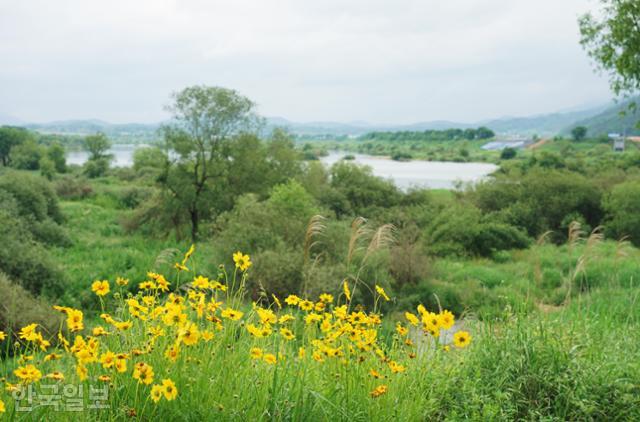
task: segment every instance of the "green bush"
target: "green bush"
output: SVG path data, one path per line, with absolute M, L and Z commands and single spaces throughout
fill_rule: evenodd
M 5 274 L 0 273 L 0 296 L 2 299 L 2 306 L 0 306 L 0 331 L 7 333 L 16 333 L 23 327 L 32 323 L 37 323 L 42 327 L 44 332 L 53 334 L 57 332 L 60 326 L 60 315 L 53 311 L 50 305 L 43 301 L 35 298 L 27 291 L 20 286 L 13 283 L 9 279 Z M 7 344 L 12 343 L 9 338 Z M 0 356 L 4 353 L 0 350 Z
M 614 187 L 610 194 L 606 198 L 604 202 L 604 208 L 606 212 L 605 228 L 607 236 L 617 239 L 627 236 L 636 246 L 640 246 L 640 181 L 629 181 Z
M 425 235 L 425 246 L 428 251 L 437 255 L 466 255 L 489 256 L 500 250 L 519 249 L 528 247 L 530 243 L 529 238 L 515 227 L 503 223 L 492 221 L 482 215 L 480 211 L 471 205 L 465 206 L 455 205 L 443 210 L 426 230 Z

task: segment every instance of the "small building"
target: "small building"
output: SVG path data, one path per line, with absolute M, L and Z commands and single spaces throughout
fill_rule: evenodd
M 613 148 L 613 150 L 616 152 L 623 152 L 625 149 L 625 139 L 621 137 L 622 138 L 614 139 Z
M 617 133 L 609 133 L 608 137 L 613 140 L 613 151 L 616 152 L 623 152 L 625 149 L 625 137 Z

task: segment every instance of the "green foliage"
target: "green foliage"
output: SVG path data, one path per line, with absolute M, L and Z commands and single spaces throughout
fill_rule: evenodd
M 29 131 L 22 128 L 6 126 L 2 126 L 0 129 L 0 161 L 4 167 L 11 163 L 11 150 L 15 147 L 33 138 L 32 137 Z
M 35 140 L 30 138 L 12 148 L 10 155 L 11 166 L 17 169 L 28 170 L 37 170 L 41 159 L 44 155 L 44 151 L 42 147 L 37 144 Z
M 330 207 L 338 216 L 346 214 L 357 215 L 369 215 L 372 210 L 389 207 L 399 203 L 401 195 L 399 191 L 391 181 L 384 180 L 374 176 L 370 168 L 347 162 L 342 161 L 335 164 L 331 167 L 330 185 L 338 193 L 323 199 L 323 203 Z
M 590 180 L 578 174 L 565 171 L 534 170 L 522 176 L 512 174 L 479 184 L 470 193 L 470 197 L 483 213 L 495 215 L 495 219 L 526 230 L 530 236 L 536 237 L 548 230 L 554 231 L 557 239 L 563 239 L 561 231 L 568 215 L 581 216 L 588 225 L 595 228 L 599 223 L 603 214 L 600 202 L 602 193 Z
M 51 144 L 47 149 L 46 154 L 48 158 L 52 161 L 55 169 L 55 172 L 60 173 L 66 173 L 66 166 L 65 149 L 60 143 L 56 141 Z
M 517 150 L 513 148 L 507 147 L 502 150 L 500 155 L 500 159 L 505 160 L 507 160 L 515 158 L 517 154 Z
M 576 126 L 571 130 L 571 134 L 573 138 L 574 141 L 578 142 L 584 140 L 586 137 L 588 129 L 586 127 L 582 126 Z
M 0 297 L 2 297 L 2 306 L 0 306 L 0 330 L 6 333 L 17 332 L 23 327 L 32 323 L 36 323 L 48 333 L 54 333 L 58 331 L 60 324 L 60 317 L 52 310 L 50 305 L 41 300 L 36 299 L 32 294 L 13 282 L 4 274 L 0 273 Z M 18 340 L 9 338 L 7 341 Z M 1 350 L 0 354 L 4 354 Z
M 157 147 L 143 147 L 135 150 L 133 157 L 133 168 L 138 172 L 145 168 L 158 169 L 162 169 L 167 163 L 167 156 L 164 151 Z
M 491 256 L 495 251 L 526 248 L 530 242 L 526 235 L 516 228 L 504 223 L 492 221 L 482 215 L 479 209 L 469 205 L 467 206 L 456 206 L 444 209 L 434 220 L 426 233 L 425 247 L 434 254 L 441 255 L 466 255 Z
M 635 93 L 640 87 L 640 64 L 637 59 L 640 54 L 640 32 L 637 25 L 640 20 L 640 8 L 636 0 L 601 0 L 602 10 L 599 16 L 588 14 L 582 16 L 579 21 L 581 36 L 581 43 L 595 61 L 598 67 L 609 74 L 611 88 L 616 94 L 627 93 Z
M 604 205 L 606 213 L 606 221 L 605 226 L 607 235 L 616 239 L 627 237 L 637 246 L 640 245 L 640 181 L 636 180 L 623 183 L 614 187 L 610 194 L 605 198 Z
M 84 139 L 84 146 L 85 150 L 89 152 L 89 161 L 95 161 L 103 159 L 109 160 L 111 157 L 106 153 L 111 147 L 111 142 L 104 133 L 99 132 L 95 134 L 88 136 Z

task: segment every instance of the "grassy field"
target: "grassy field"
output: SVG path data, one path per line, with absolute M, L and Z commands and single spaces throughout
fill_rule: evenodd
M 242 272 L 229 266 L 221 276 L 210 245 L 202 243 L 186 263 L 192 272 L 175 270 L 190 245 L 125 233 L 118 221 L 129 212 L 111 200 L 106 188 L 90 199 L 61 202 L 74 246 L 54 250 L 70 283 L 60 303 L 83 310 L 84 331 L 66 332 L 65 338 L 77 348 L 68 351 L 61 345 L 38 351 L 37 342 L 24 340 L 19 348 L 3 344 L 17 358 L 1 362 L 8 389 L 0 393 L 8 419 L 41 420 L 114 420 L 159 418 L 163 420 L 463 420 L 637 420 L 640 416 L 640 337 L 637 276 L 640 272 L 640 252 L 626 243 L 584 239 L 560 246 L 542 243 L 522 251 L 503 252 L 490 259 L 433 259 L 428 282 L 389 293 L 389 303 L 378 293 L 375 308 L 364 314 L 339 291 L 323 310 L 306 311 L 266 297 L 253 305 L 242 295 Z M 89 396 L 83 396 L 84 413 L 56 412 L 41 406 L 28 413 L 18 411 L 10 389 L 20 380 L 14 372 L 33 364 L 43 377 L 36 385 L 83 385 L 87 393 L 92 386 L 108 387 L 107 409 L 89 410 Z M 444 330 L 436 341 L 420 322 L 414 327 L 404 314 L 407 309 L 423 319 L 416 306 L 418 299 L 427 297 L 426 309 L 438 314 L 440 305 L 463 317 L 453 328 L 471 334 L 469 347 L 455 347 L 450 330 Z M 181 289 L 182 306 L 161 291 L 139 290 L 138 283 L 149 280 L 148 269 L 163 273 L 173 288 L 190 283 L 197 272 L 224 283 L 229 289 Z M 110 352 L 126 357 L 127 370 L 122 372 L 104 362 Z M 99 297 L 91 289 L 94 280 L 109 280 L 110 293 Z M 177 312 L 193 324 L 177 328 L 165 315 Z M 176 397 L 166 391 L 165 379 L 175 384 Z M 116 285 L 117 276 L 131 280 L 125 288 Z M 109 335 L 91 337 L 98 325 Z M 244 314 L 238 319 L 223 311 L 236 310 Z M 45 360 L 49 353 L 59 353 L 61 360 Z M 268 331 L 251 334 L 250 324 Z M 118 326 L 121 321 L 132 321 L 132 328 Z M 351 283 L 350 291 L 357 300 L 358 289 Z M 173 346 L 178 352 L 174 359 L 169 353 Z M 155 403 L 152 391 L 162 395 Z M 107 312 L 114 320 L 98 317 Z M 346 304 L 346 316 L 339 310 Z M 74 335 L 83 334 L 84 343 Z

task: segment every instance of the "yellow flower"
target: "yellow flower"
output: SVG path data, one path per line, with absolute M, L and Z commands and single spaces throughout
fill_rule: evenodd
M 85 381 L 88 377 L 88 371 L 85 365 L 81 363 L 79 363 L 76 367 L 76 372 L 80 381 Z
M 272 294 L 272 296 L 275 302 L 279 309 L 282 309 L 282 305 L 280 301 L 275 294 Z
M 281 336 L 287 340 L 293 340 L 295 337 L 294 333 L 289 329 L 287 328 L 281 328 L 280 331 Z
M 275 364 L 277 361 L 276 355 L 268 353 L 270 354 L 264 354 L 263 358 L 266 363 L 271 364 Z
M 385 385 L 379 385 L 370 393 L 371 397 L 375 398 L 379 397 L 384 394 L 387 393 L 388 389 L 389 388 Z
M 124 286 L 128 285 L 129 281 L 129 279 L 126 279 L 121 277 L 117 277 L 116 280 L 116 284 L 121 287 Z
M 391 361 L 388 363 L 389 367 L 393 373 L 400 373 L 405 371 L 406 369 L 406 367 L 402 365 L 401 365 L 394 361 Z
M 206 289 L 210 288 L 210 284 L 208 278 L 202 276 L 198 276 L 193 280 L 192 285 L 194 288 L 201 289 Z
M 92 329 L 92 335 L 96 337 L 102 336 L 105 336 L 109 334 L 102 326 L 98 326 Z
M 127 370 L 127 360 L 124 358 L 117 358 L 115 364 L 115 368 L 118 373 L 125 373 Z
M 163 393 L 165 397 L 166 400 L 170 401 L 174 400 L 177 396 L 178 395 L 178 391 L 175 384 L 172 380 L 168 379 L 163 379 L 162 383 L 163 389 Z
M 214 337 L 214 333 L 209 331 L 203 331 L 202 333 L 201 331 L 201 336 L 204 341 L 207 342 L 211 341 Z
M 67 326 L 71 332 L 75 332 L 80 331 L 84 329 L 83 320 L 83 314 L 81 311 L 73 309 L 69 309 L 67 313 Z
M 284 324 L 290 321 L 296 320 L 295 319 L 295 317 L 290 314 L 285 314 L 281 316 L 280 316 L 279 320 L 280 324 Z
M 321 294 L 320 293 L 319 300 L 326 303 L 332 303 L 334 299 L 333 296 L 333 295 L 325 293 Z
M 29 341 L 34 341 L 37 337 L 36 329 L 38 325 L 38 324 L 34 323 L 27 326 L 23 327 L 19 333 L 19 337 L 22 339 Z
M 111 377 L 108 375 L 102 375 L 98 377 L 98 380 L 102 382 L 109 382 L 111 381 Z
M 252 359 L 261 359 L 263 355 L 263 353 L 262 349 L 255 347 L 250 349 L 250 355 Z
M 240 269 L 242 271 L 246 271 L 252 264 L 249 255 L 243 254 L 239 251 L 233 254 L 233 258 L 236 268 Z
M 468 332 L 464 331 L 459 331 L 455 333 L 453 338 L 455 346 L 461 348 L 467 347 L 471 340 L 471 336 Z
M 198 328 L 194 323 L 189 322 L 179 329 L 178 334 L 178 340 L 185 344 L 187 346 L 192 346 L 198 343 L 200 335 Z
M 38 382 L 42 377 L 42 373 L 33 365 L 29 364 L 29 365 L 18 367 L 14 372 L 15 376 L 19 378 L 25 383 Z
M 179 271 L 189 271 L 188 267 L 187 267 L 183 264 L 179 263 L 175 263 L 174 268 L 178 270 Z
M 154 385 L 151 390 L 150 395 L 151 398 L 154 403 L 156 403 L 162 398 L 164 390 L 163 386 L 159 385 Z
M 304 347 L 299 347 L 298 353 L 298 357 L 301 359 L 304 359 L 306 355 L 306 351 Z
M 301 309 L 304 311 L 311 311 L 314 307 L 314 303 L 308 300 L 301 300 L 298 305 L 300 309 Z
M 369 372 L 369 373 L 373 378 L 378 379 L 382 378 L 382 375 L 374 369 L 371 369 Z
M 347 301 L 351 301 L 351 293 L 347 280 L 344 280 L 343 285 L 343 290 Z
M 110 287 L 109 282 L 105 280 L 104 281 L 100 281 L 96 280 L 98 281 L 94 281 L 91 287 L 92 291 L 98 296 L 104 296 L 110 292 Z
M 417 326 L 419 321 L 419 319 L 413 314 L 409 312 L 405 312 L 405 317 L 411 325 Z
M 397 331 L 399 335 L 404 336 L 408 333 L 408 329 L 405 327 L 403 327 L 399 322 L 396 327 L 396 331 Z
M 243 312 L 229 308 L 227 308 L 221 312 L 221 316 L 224 318 L 230 319 L 234 321 L 236 321 L 240 319 L 244 314 Z
M 1 341 L 5 340 L 6 336 L 6 333 L 2 331 L 0 331 L 0 341 Z
M 449 329 L 454 325 L 455 321 L 454 316 L 450 311 L 446 310 L 444 310 L 439 314 L 439 318 L 440 324 L 441 325 L 443 329 Z
M 381 287 L 377 285 L 375 287 L 377 293 L 385 299 L 385 301 L 390 301 L 390 299 L 382 287 Z
M 63 373 L 56 371 L 46 375 L 45 378 L 49 379 L 58 380 L 56 381 L 64 380 L 64 378 L 65 378 Z
M 295 306 L 299 303 L 301 299 L 298 296 L 294 295 L 289 295 L 285 300 L 285 301 L 288 305 Z
M 164 356 L 169 360 L 175 363 L 179 355 L 179 347 L 177 344 L 169 347 L 165 352 Z
M 151 384 L 153 381 L 154 373 L 153 368 L 149 365 L 143 362 L 138 362 L 134 367 L 133 378 L 138 380 L 138 382 L 147 385 Z
M 0 413 L 4 413 L 6 412 L 6 408 L 4 403 L 1 399 L 0 402 Z
M 118 330 L 125 331 L 131 328 L 133 324 L 129 321 L 125 321 L 123 322 L 114 322 L 114 324 L 113 324 Z
M 50 353 L 52 354 L 49 354 L 44 357 L 44 361 L 46 362 L 59 359 L 63 356 L 62 355 L 54 353 Z
M 102 364 L 103 368 L 108 369 L 114 366 L 115 364 L 116 358 L 114 353 L 110 351 L 105 352 L 107 353 L 103 353 L 100 357 L 99 362 Z

